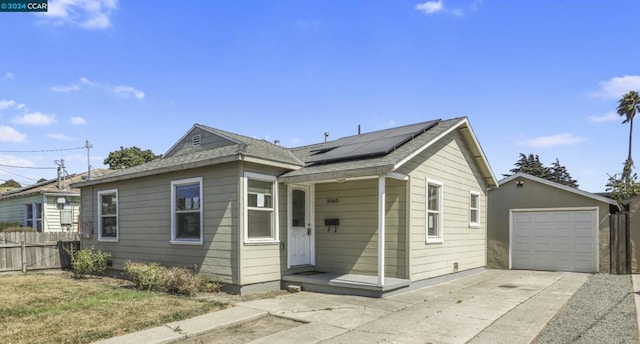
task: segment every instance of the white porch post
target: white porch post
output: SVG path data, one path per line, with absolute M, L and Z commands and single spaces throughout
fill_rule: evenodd
M 378 286 L 384 286 L 384 277 L 385 273 L 384 269 L 385 265 L 385 219 L 386 179 L 385 175 L 379 176 L 378 195 Z

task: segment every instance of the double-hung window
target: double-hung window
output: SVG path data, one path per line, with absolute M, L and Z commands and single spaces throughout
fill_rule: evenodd
M 277 242 L 279 238 L 278 231 L 277 204 L 278 204 L 277 189 L 277 182 L 275 176 L 246 172 L 244 180 L 245 197 L 244 200 L 245 207 L 244 212 L 245 242 L 250 243 L 254 243 Z
M 118 241 L 119 236 L 118 225 L 118 189 L 112 189 L 110 190 L 103 190 L 98 192 L 98 240 L 103 241 Z
M 426 219 L 426 243 L 441 243 L 443 240 L 443 195 L 442 191 L 443 187 L 443 183 L 428 179 L 426 181 L 427 188 L 426 199 L 427 210 Z
M 42 231 L 42 203 L 33 203 L 25 205 L 25 218 L 24 223 L 25 227 L 33 228 L 40 232 Z
M 203 244 L 203 214 L 202 207 L 203 181 L 201 177 L 179 180 L 171 182 L 171 242 L 177 244 Z
M 476 228 L 480 227 L 480 218 L 479 220 L 480 212 L 480 195 L 478 192 L 472 191 L 470 192 L 469 215 L 469 224 L 470 228 Z

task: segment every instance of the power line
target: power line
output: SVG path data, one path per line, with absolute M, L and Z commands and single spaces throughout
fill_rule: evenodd
M 58 149 L 38 150 L 0 150 L 0 153 L 34 153 L 53 152 L 63 151 L 76 150 L 80 150 L 88 148 L 85 146 L 81 146 L 83 147 L 64 148 Z
M 21 175 L 7 170 L 3 169 L 0 168 L 0 172 L 1 171 L 18 176 L 22 178 L 24 178 L 34 181 L 38 182 L 37 181 L 37 179 L 32 178 Z
M 22 166 L 8 165 L 0 164 L 0 167 L 16 168 L 31 169 L 56 169 L 56 167 L 32 167 Z

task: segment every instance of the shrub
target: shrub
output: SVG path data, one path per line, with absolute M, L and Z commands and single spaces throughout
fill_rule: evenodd
M 18 228 L 20 227 L 20 223 L 18 222 L 12 222 L 2 221 L 4 222 L 0 222 L 0 231 L 4 231 L 7 228 L 14 227 Z
M 139 290 L 160 291 L 172 294 L 191 296 L 199 292 L 218 292 L 221 286 L 220 283 L 213 282 L 204 276 L 196 274 L 195 269 L 175 267 L 167 268 L 162 266 L 158 263 L 138 263 L 127 261 L 124 268 L 125 272 Z
M 167 269 L 158 263 L 146 264 L 127 261 L 124 266 L 124 270 L 138 290 L 163 291 L 164 289 L 163 285 Z
M 88 274 L 103 272 L 107 266 L 107 260 L 111 255 L 108 253 L 97 250 L 93 247 L 77 251 L 72 247 L 67 250 L 71 257 L 72 270 L 74 278 L 83 278 Z
M 0 231 L 5 233 L 16 232 L 37 232 L 37 230 L 33 228 L 29 227 L 21 227 L 17 226 L 15 227 L 6 227 L 1 230 Z

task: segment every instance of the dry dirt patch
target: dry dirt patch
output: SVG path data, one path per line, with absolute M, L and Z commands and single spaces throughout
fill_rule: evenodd
M 244 344 L 263 337 L 302 325 L 302 323 L 291 320 L 269 315 L 256 320 L 236 325 L 218 329 L 196 337 L 189 338 L 179 342 L 181 344 Z

